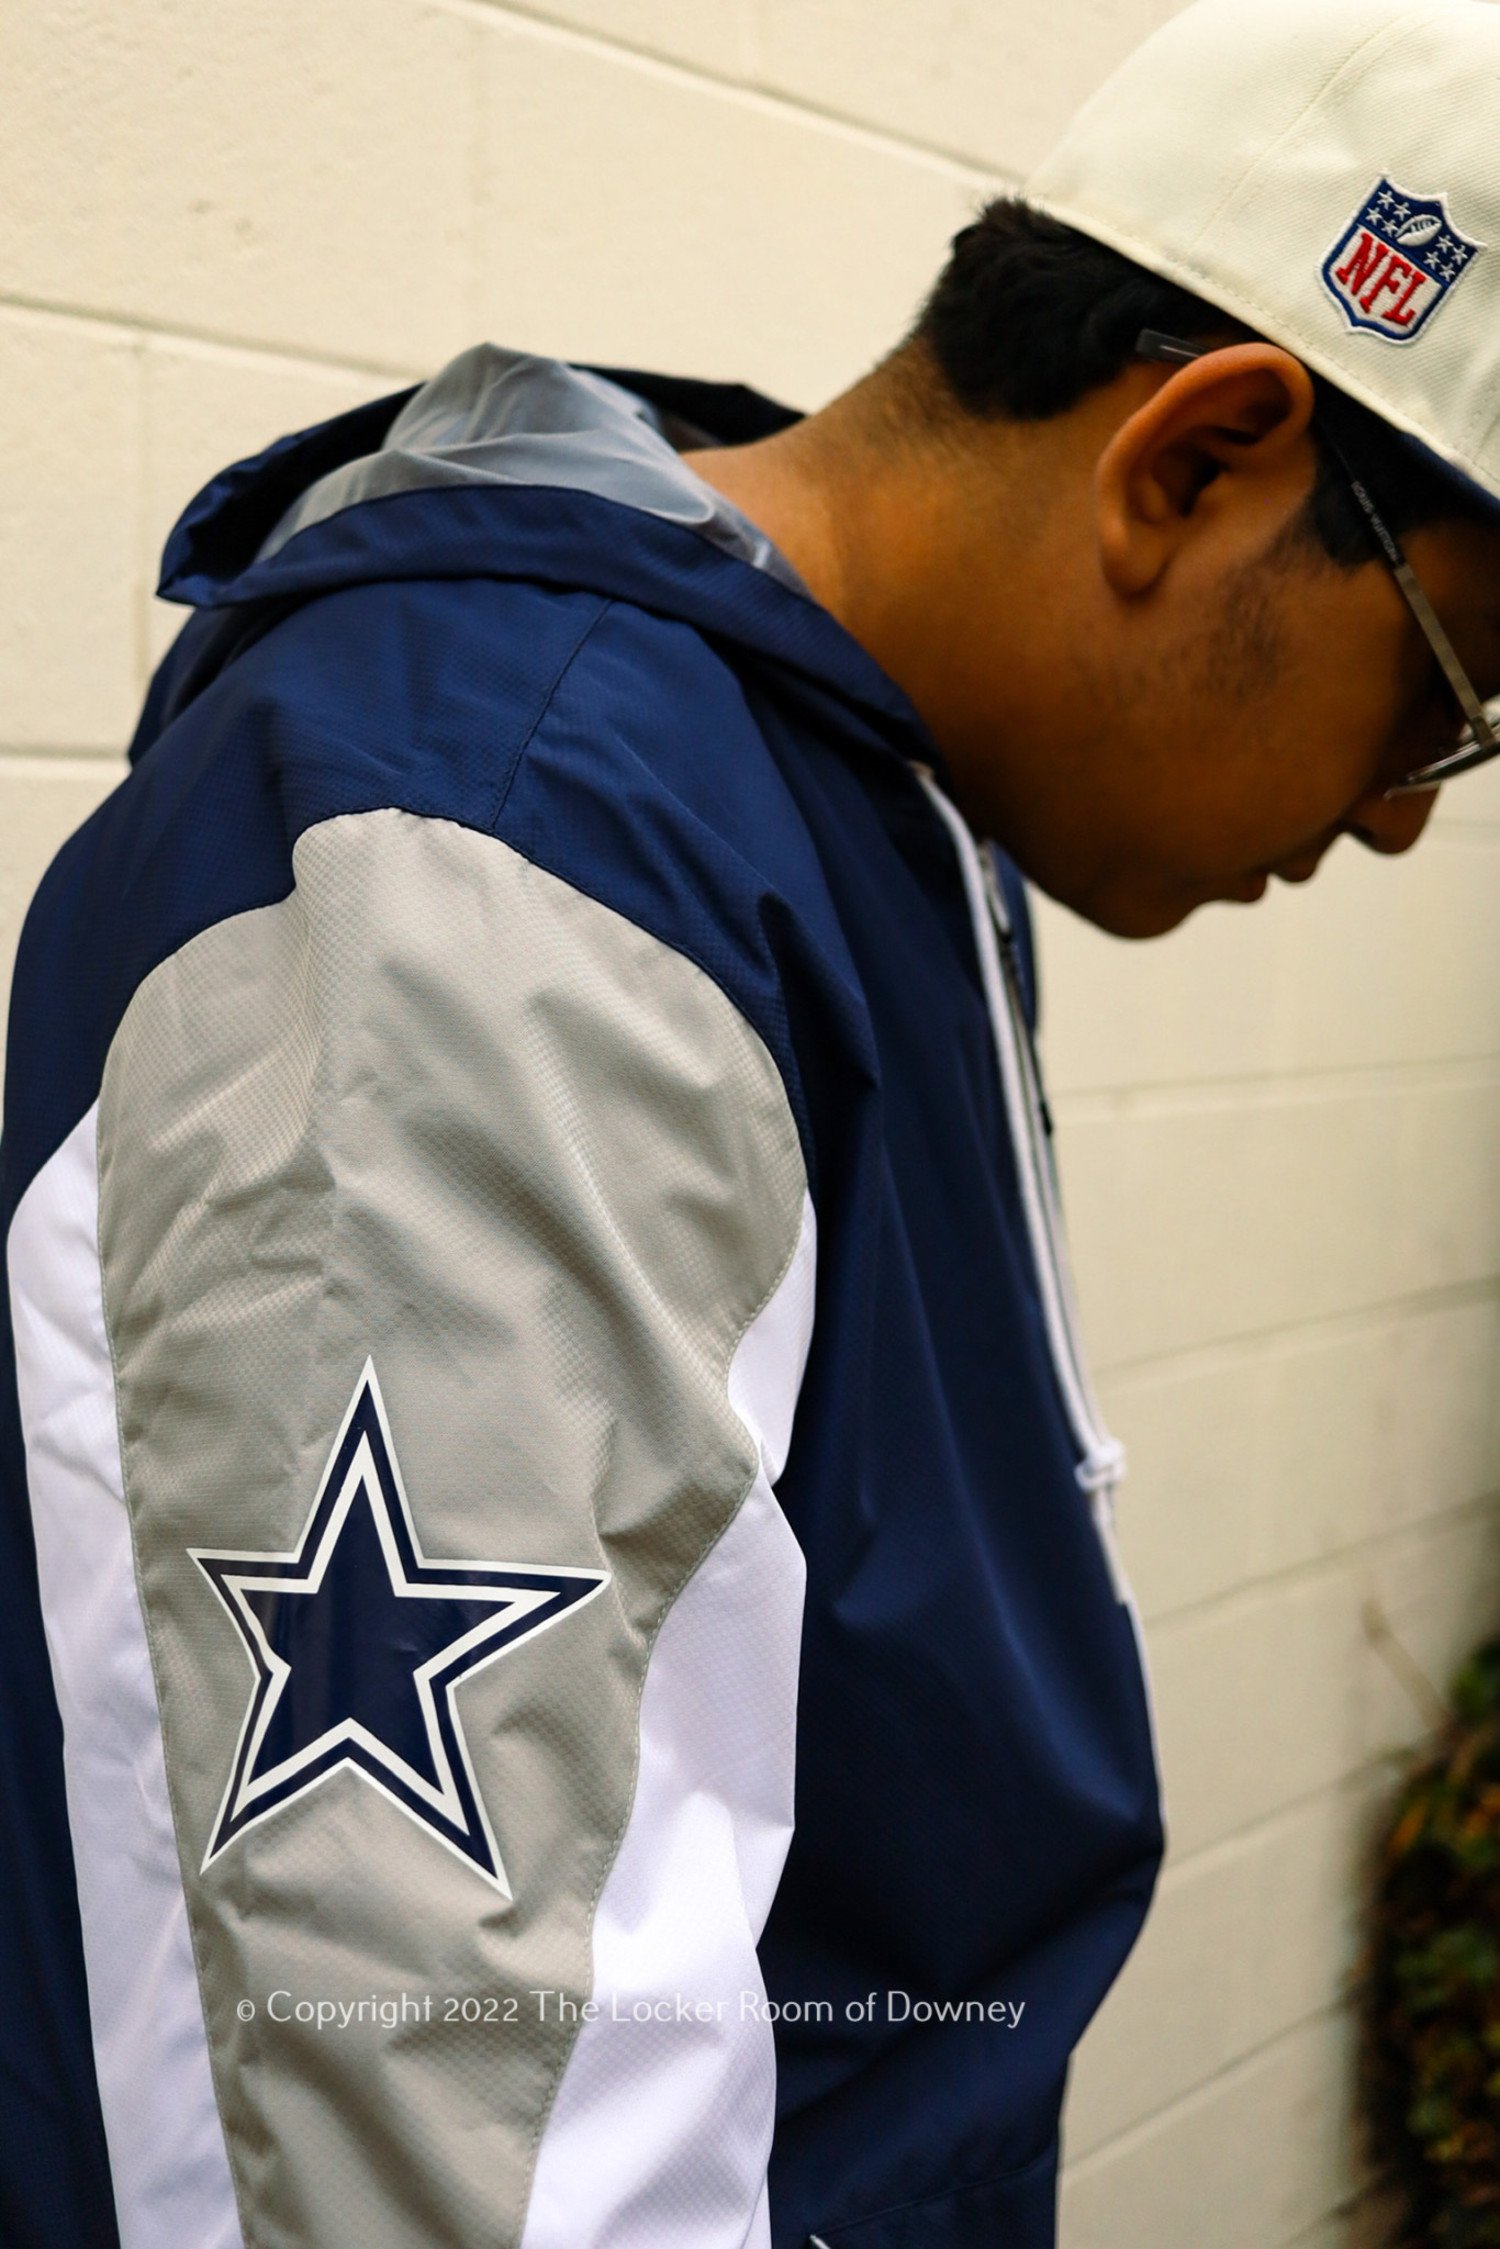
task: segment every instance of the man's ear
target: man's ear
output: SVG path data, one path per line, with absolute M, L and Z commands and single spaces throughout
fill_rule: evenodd
M 1254 488 L 1263 510 L 1280 482 L 1291 498 L 1304 487 L 1315 392 L 1310 373 L 1293 355 L 1270 343 L 1252 342 L 1221 347 L 1168 374 L 1116 430 L 1096 465 L 1095 496 L 1101 562 L 1108 584 L 1125 599 L 1150 592 L 1186 539 L 1210 517 L 1221 518 L 1227 503 Z

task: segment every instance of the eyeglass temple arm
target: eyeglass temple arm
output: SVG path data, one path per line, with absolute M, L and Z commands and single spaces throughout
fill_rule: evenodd
M 1399 588 L 1435 656 L 1473 734 L 1475 750 L 1491 756 L 1500 752 L 1500 741 L 1440 621 L 1394 533 L 1389 529 L 1362 481 L 1337 440 L 1329 432 L 1325 422 L 1320 425 L 1319 437 L 1338 465 L 1390 567 Z M 1182 366 L 1206 355 L 1204 350 L 1155 330 L 1144 330 L 1136 343 L 1139 357 Z M 1453 770 L 1461 770 L 1459 761 L 1467 759 L 1467 749 L 1455 752 Z

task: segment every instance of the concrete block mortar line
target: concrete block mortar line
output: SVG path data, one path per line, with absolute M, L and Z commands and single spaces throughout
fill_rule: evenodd
M 839 133 L 885 154 L 925 160 L 988 195 L 1006 192 L 1017 184 L 1015 176 L 980 162 L 971 153 L 890 132 L 846 112 L 674 56 L 650 46 L 564 22 L 541 8 L 518 5 L 515 0 L 428 0 L 433 8 L 477 20 L 502 23 L 594 56 L 614 57 L 654 71 L 679 84 L 695 85 L 743 100 L 747 105 Z
M 147 356 L 150 347 L 147 337 L 138 330 L 133 337 L 132 362 L 134 377 L 134 451 L 136 475 L 134 545 L 136 559 L 133 595 L 133 664 L 138 697 L 145 694 L 152 674 L 150 609 L 157 575 L 154 565 L 148 463 L 149 435 Z
M 1388 1552 L 1404 1543 L 1430 1543 L 1433 1536 L 1471 1523 L 1483 1523 L 1500 1513 L 1500 1493 L 1491 1492 L 1439 1511 L 1416 1524 L 1404 1523 L 1377 1531 L 1329 1554 L 1313 1557 L 1260 1576 L 1242 1579 L 1233 1586 L 1195 1601 L 1154 1613 L 1144 1621 L 1148 1640 L 1156 1643 L 1190 1626 L 1232 1618 L 1237 1610 L 1252 1610 L 1309 1586 L 1325 1585 L 1341 1576 L 1349 1576 L 1356 1563 Z M 1361 1629 L 1372 1644 L 1380 1635 L 1372 1617 Z
M 101 770 L 118 766 L 123 776 L 124 743 L 114 747 L 85 744 L 63 745 L 0 742 L 0 785 L 8 777 L 20 780 L 92 777 Z
M 1170 1847 L 1158 1885 L 1163 1896 L 1220 1866 L 1226 1865 L 1262 1843 L 1273 1841 L 1278 1830 L 1294 1830 L 1313 1808 L 1346 1802 L 1355 1808 L 1378 1787 L 1394 1790 L 1418 1751 L 1405 1749 L 1374 1752 L 1361 1766 L 1252 1818 L 1239 1828 L 1182 1853 Z
M 1463 1091 L 1500 1086 L 1500 1052 L 1448 1059 L 1423 1059 L 1311 1069 L 1304 1066 L 1198 1080 L 1157 1081 L 1087 1090 L 1073 1088 L 1051 1100 L 1057 1124 L 1177 1117 L 1186 1114 L 1243 1113 L 1246 1109 L 1311 1108 L 1349 1099 L 1381 1097 L 1393 1092 L 1432 1090 Z
M 1112 1385 L 1221 1371 L 1275 1354 L 1278 1346 L 1305 1342 L 1311 1346 L 1364 1336 L 1399 1319 L 1500 1300 L 1499 1275 L 1481 1280 L 1457 1282 L 1429 1290 L 1415 1290 L 1335 1312 L 1280 1320 L 1267 1327 L 1243 1330 L 1200 1345 L 1177 1346 L 1165 1351 L 1116 1360 L 1091 1352 L 1090 1367 L 1097 1382 Z
M 486 211 L 484 168 L 484 139 L 481 96 L 482 67 L 480 43 L 484 35 L 480 24 L 470 21 L 467 34 L 468 58 L 465 114 L 467 201 L 462 253 L 464 265 L 462 292 L 469 336 L 477 342 L 484 330 L 480 308 L 481 292 L 480 238 Z
M 1350 2001 L 1342 2000 L 1311 2011 L 1276 2030 L 1212 2069 L 1187 2090 L 1176 2095 L 1109 2138 L 1091 2145 L 1080 2157 L 1069 2159 L 1066 2153 L 1066 2107 L 1064 2111 L 1064 2169 L 1080 2177 L 1150 2138 L 1151 2134 L 1175 2116 L 1189 2113 L 1236 2077 L 1246 2076 L 1279 2046 L 1320 2023 L 1331 2023 L 1350 2016 Z
M 1082 2176 L 1148 2140 L 1169 2118 L 1186 2115 L 1203 2106 L 1235 2079 L 1247 2077 L 1270 2053 L 1318 2024 L 1334 2024 L 1350 2016 L 1349 2002 L 1342 2001 L 1317 2009 L 1282 2028 L 1208 2073 L 1191 2087 L 1106 2140 L 1089 2147 L 1087 2153 L 1070 2162 L 1066 2155 L 1066 2109 L 1064 2113 L 1064 2165 L 1076 2176 Z
M 0 314 L 9 311 L 58 322 L 74 322 L 107 339 L 128 340 L 147 338 L 242 355 L 259 363 L 389 379 L 393 387 L 421 378 L 432 369 L 361 357 L 314 354 L 283 344 L 269 344 L 250 336 L 171 323 L 61 299 L 51 300 L 0 288 Z
M 1358 1560 L 1377 1560 L 1401 1540 L 1427 1542 L 1472 1520 L 1483 1523 L 1500 1513 L 1500 1491 L 1491 1490 L 1412 1520 L 1395 1524 L 1351 1539 L 1316 1556 L 1242 1575 L 1230 1589 L 1145 1610 L 1142 1622 L 1149 1637 L 1213 1617 L 1217 1609 L 1240 1595 L 1270 1597 L 1291 1593 Z M 1366 1603 L 1366 1638 L 1390 1642 L 1389 1624 Z M 1392 1649 L 1392 1668 L 1401 1669 L 1402 1652 L 1399 1646 Z
M 1312 1812 L 1330 1810 L 1354 1823 L 1349 1830 L 1355 1839 L 1347 1867 L 1350 1887 L 1357 1901 L 1365 1900 L 1387 1809 L 1419 1749 L 1373 1756 L 1358 1770 L 1276 1808 L 1231 1834 L 1180 1856 L 1172 1853 L 1164 1869 L 1153 1913 L 1162 1908 L 1173 1895 L 1269 1846 L 1274 1850 L 1279 1840 L 1294 1841 L 1296 1831 Z M 1160 2102 L 1154 2110 L 1087 2148 L 1088 2157 L 1168 2113 L 1204 2086 L 1328 2015 L 1349 2014 L 1357 2007 L 1364 1913 L 1358 1913 L 1353 1956 L 1340 1962 L 1320 2001 L 1283 2016 L 1261 2035 L 1254 2035 L 1204 2076 Z

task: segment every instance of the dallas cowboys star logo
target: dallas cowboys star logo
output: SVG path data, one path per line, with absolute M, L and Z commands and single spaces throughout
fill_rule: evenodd
M 190 1550 L 243 1639 L 255 1679 L 223 1800 L 203 1862 L 205 1868 L 241 1834 L 346 1767 L 360 1776 L 508 1898 L 511 1894 L 453 1699 L 460 1682 L 599 1594 L 609 1579 L 606 1571 L 426 1559 L 419 1546 L 372 1360 L 365 1362 L 295 1553 L 275 1554 Z

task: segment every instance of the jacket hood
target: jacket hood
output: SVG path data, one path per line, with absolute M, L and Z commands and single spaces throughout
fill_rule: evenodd
M 680 459 L 680 452 L 723 442 L 604 374 L 484 343 L 466 352 L 413 394 L 396 414 L 378 450 L 329 470 L 297 496 L 258 551 L 256 560 L 267 561 L 299 533 L 353 505 L 402 492 L 446 488 L 543 488 L 591 492 L 694 530 L 711 542 L 806 594 L 808 588 L 763 532 Z
M 752 441 L 794 424 L 799 415 L 745 387 L 569 364 L 484 343 L 464 352 L 430 380 L 284 438 L 219 473 L 190 503 L 167 540 L 157 593 L 201 610 L 236 613 L 182 654 L 169 702 L 179 709 L 260 618 L 334 589 L 400 578 L 512 577 L 595 591 L 679 620 L 806 675 L 900 735 L 903 754 L 941 763 L 903 691 L 816 600 L 766 535 L 680 460 L 679 450 Z

